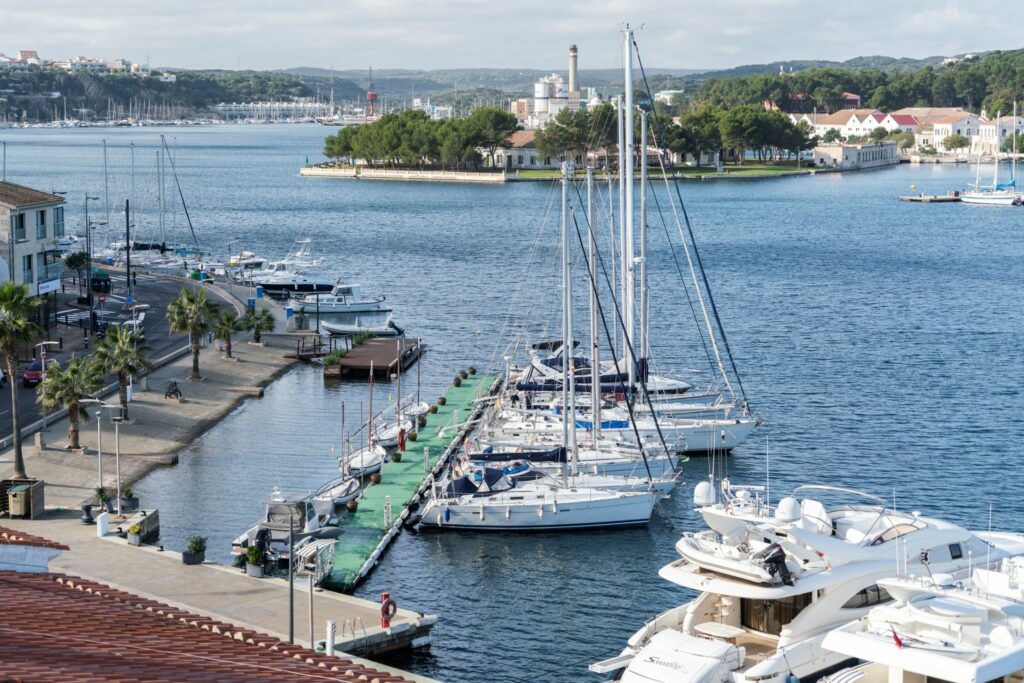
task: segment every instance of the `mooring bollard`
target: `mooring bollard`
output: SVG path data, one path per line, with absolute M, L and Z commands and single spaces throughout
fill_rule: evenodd
M 333 620 L 328 620 L 326 623 L 325 648 L 325 654 L 328 656 L 334 656 L 334 650 L 336 626 L 336 622 Z
M 385 525 L 389 527 L 391 526 L 393 522 L 392 515 L 391 496 L 386 496 L 384 505 L 385 521 Z
M 428 472 L 430 468 L 429 467 L 429 447 L 424 446 L 423 451 L 423 464 L 424 472 Z

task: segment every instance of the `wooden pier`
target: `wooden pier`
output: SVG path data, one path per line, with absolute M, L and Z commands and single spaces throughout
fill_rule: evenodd
M 942 203 L 961 202 L 961 197 L 959 191 L 952 191 L 945 195 L 927 195 L 923 194 L 900 196 L 900 200 L 904 202 L 923 203 Z
M 387 378 L 401 370 L 403 372 L 417 361 L 426 349 L 419 338 L 372 338 L 350 348 L 337 366 L 325 367 L 325 376 L 361 378 L 369 376 L 372 369 L 375 378 Z
M 452 386 L 445 393 L 445 404 L 436 406 L 436 412 L 428 414 L 426 425 L 420 429 L 413 439 L 411 434 L 400 462 L 393 460 L 383 466 L 381 483 L 371 486 L 368 479 L 356 511 L 342 515 L 338 523 L 343 530 L 336 547 L 333 573 L 324 582 L 325 587 L 350 593 L 373 570 L 390 544 L 398 535 L 407 519 L 419 505 L 423 495 L 435 478 L 448 463 L 453 453 L 460 448 L 475 419 L 482 413 L 486 404 L 478 399 L 494 394 L 501 387 L 498 375 L 470 375 L 463 379 L 459 387 Z

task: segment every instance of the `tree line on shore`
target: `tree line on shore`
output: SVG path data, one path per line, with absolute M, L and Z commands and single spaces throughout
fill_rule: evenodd
M 418 110 L 407 110 L 399 114 L 388 113 L 373 123 L 343 128 L 325 139 L 324 154 L 328 159 L 349 161 L 362 160 L 372 166 L 400 167 L 437 167 L 450 169 L 479 168 L 483 160 L 482 150 L 489 156 L 493 166 L 495 152 L 519 126 L 515 116 L 496 107 L 480 107 L 463 119 L 432 120 L 425 112 Z
M 958 106 L 977 112 L 983 109 L 991 115 L 1010 112 L 1015 98 L 1024 91 L 1024 49 L 1011 51 L 994 51 L 975 58 L 963 59 L 953 64 L 927 67 L 913 71 L 888 72 L 878 69 L 847 69 L 835 67 L 812 68 L 792 73 L 759 74 L 707 80 L 689 98 L 691 106 L 715 105 L 725 107 L 762 103 L 769 100 L 789 109 L 834 111 L 841 106 L 845 92 L 857 93 L 861 98 L 863 107 L 889 111 L 911 106 L 940 107 Z

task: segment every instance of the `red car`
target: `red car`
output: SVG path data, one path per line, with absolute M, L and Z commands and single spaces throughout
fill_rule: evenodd
M 23 374 L 23 385 L 26 387 L 33 387 L 39 384 L 43 379 L 44 375 L 42 362 L 38 361 L 33 361 Z

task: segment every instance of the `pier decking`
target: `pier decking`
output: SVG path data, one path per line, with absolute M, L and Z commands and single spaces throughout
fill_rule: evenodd
M 459 448 L 469 427 L 466 423 L 478 416 L 484 405 L 476 399 L 489 395 L 496 389 L 498 377 L 494 375 L 471 375 L 458 387 L 450 387 L 445 394 L 446 404 L 427 417 L 427 424 L 419 432 L 415 441 L 410 440 L 400 462 L 390 462 L 383 467 L 381 484 L 368 486 L 359 502 L 358 511 L 342 516 L 340 523 L 344 530 L 337 544 L 333 574 L 324 584 L 331 588 L 350 592 L 371 572 L 390 543 L 398 534 L 410 513 L 409 504 L 417 503 L 432 477 L 444 467 L 453 451 Z
M 386 378 L 397 372 L 399 363 L 403 372 L 420 358 L 425 348 L 418 338 L 386 338 L 381 337 L 369 339 L 349 349 L 342 359 L 334 376 L 347 377 L 367 377 L 372 369 L 375 376 Z
M 900 200 L 904 202 L 923 203 L 941 203 L 960 202 L 961 198 L 959 192 L 952 192 L 946 195 L 927 195 L 923 194 L 900 196 Z

